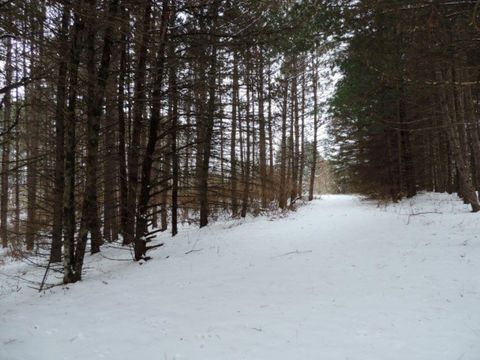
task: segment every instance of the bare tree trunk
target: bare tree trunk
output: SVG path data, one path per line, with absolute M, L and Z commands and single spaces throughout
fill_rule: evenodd
M 259 164 L 260 170 L 261 192 L 261 205 L 264 210 L 267 206 L 267 185 L 266 152 L 266 138 L 265 129 L 264 106 L 264 72 L 263 57 L 263 53 L 260 49 L 259 53 L 258 66 L 258 77 L 257 81 L 258 87 L 257 86 L 258 98 L 258 107 L 259 115 L 258 113 L 259 125 Z
M 50 262 L 60 262 L 62 250 L 63 212 L 64 172 L 64 121 L 66 110 L 66 94 L 67 72 L 67 59 L 62 55 L 68 53 L 68 28 L 70 17 L 70 6 L 69 2 L 64 2 L 63 8 L 61 29 L 59 34 L 60 48 L 59 67 L 58 71 L 55 116 L 55 187 L 53 211 L 52 243 L 50 257 Z
M 238 98 L 239 94 L 238 71 L 238 58 L 235 52 L 233 55 L 233 72 L 232 79 L 233 77 L 232 90 L 232 113 L 231 136 L 230 151 L 231 173 L 231 200 L 232 216 L 236 217 L 238 212 L 237 189 L 238 185 L 237 178 L 237 169 L 236 146 L 237 118 Z
M 280 168 L 280 177 L 279 200 L 279 206 L 282 210 L 286 208 L 287 195 L 286 190 L 286 172 L 287 150 L 287 141 L 286 137 L 287 117 L 288 93 L 288 88 L 287 69 L 284 69 L 285 72 L 284 77 L 284 91 L 282 111 L 282 130 L 281 145 Z
M 64 157 L 65 161 L 64 178 L 65 178 L 63 200 L 64 241 L 63 251 L 64 259 L 64 283 L 69 283 L 75 281 L 74 269 L 75 265 L 75 253 L 74 249 L 75 243 L 74 238 L 76 226 L 75 215 L 75 172 L 76 116 L 75 112 L 76 108 L 79 65 L 80 57 L 84 44 L 83 35 L 85 26 L 84 21 L 80 14 L 85 10 L 83 1 L 80 1 L 75 4 L 74 15 L 74 22 L 69 53 L 69 63 L 68 67 L 69 89 L 67 111 L 65 122 L 65 150 Z
M 162 143 L 162 154 L 161 163 L 162 183 L 160 211 L 161 230 L 165 232 L 168 228 L 168 197 L 170 181 L 171 174 L 169 149 L 167 149 L 166 139 L 163 139 Z M 163 121 L 163 126 L 167 127 L 169 125 L 167 121 Z
M 268 186 L 270 187 L 269 194 L 269 201 L 273 201 L 275 197 L 275 193 L 274 189 L 276 185 L 274 178 L 274 155 L 273 132 L 272 99 L 271 70 L 271 66 L 269 62 L 268 71 L 268 131 L 269 153 L 269 170 L 268 174 L 269 182 Z
M 211 51 L 209 58 L 209 68 L 207 78 L 208 100 L 206 106 L 206 112 L 201 120 L 201 161 L 198 168 L 199 172 L 198 183 L 200 211 L 200 227 L 205 227 L 208 223 L 209 210 L 208 193 L 208 186 L 209 170 L 215 114 L 216 103 L 215 99 L 216 93 L 217 65 L 217 47 L 216 40 L 213 35 L 209 35 L 208 40 L 210 45 Z M 216 20 L 218 16 L 219 1 L 214 1 L 211 6 L 209 19 L 212 23 L 211 28 L 215 29 Z
M 135 259 L 139 260 L 146 254 L 146 241 L 145 237 L 147 232 L 147 219 L 148 205 L 150 198 L 150 189 L 152 188 L 151 179 L 151 175 L 154 155 L 158 138 L 158 130 L 160 123 L 161 92 L 162 88 L 165 57 L 165 50 L 167 35 L 167 26 L 169 22 L 170 10 L 168 4 L 168 0 L 163 0 L 161 25 L 160 32 L 160 42 L 157 55 L 157 62 L 155 72 L 155 85 L 152 96 L 153 100 L 152 105 L 152 112 L 148 136 L 148 140 L 145 155 L 143 160 L 142 169 L 141 186 L 138 204 L 138 211 L 135 242 Z
M 88 7 L 88 20 L 86 44 L 88 78 L 87 93 L 87 133 L 86 184 L 82 208 L 82 220 L 79 232 L 75 258 L 75 277 L 77 281 L 81 279 L 84 256 L 88 232 L 91 236 L 91 254 L 99 252 L 103 241 L 101 233 L 97 204 L 98 150 L 100 135 L 100 121 L 109 73 L 113 42 L 113 28 L 118 8 L 118 0 L 111 0 L 109 4 L 107 26 L 105 30 L 100 68 L 97 73 L 96 64 L 95 36 L 96 32 L 96 0 L 89 0 Z
M 129 244 L 133 242 L 135 237 L 135 220 L 137 212 L 137 193 L 139 164 L 140 146 L 140 138 L 142 130 L 142 124 L 143 116 L 146 100 L 146 91 L 145 87 L 146 79 L 146 71 L 147 45 L 150 40 L 150 22 L 152 4 L 150 0 L 146 0 L 142 17 L 138 17 L 138 21 L 141 25 L 138 30 L 138 47 L 136 51 L 137 61 L 135 72 L 134 95 L 133 118 L 131 137 L 131 141 L 128 153 L 128 185 L 127 208 L 127 216 L 126 227 L 124 235 L 124 244 Z
M 208 200 L 208 188 L 209 166 L 211 153 L 212 139 L 215 115 L 215 91 L 217 58 L 216 49 L 216 44 L 214 44 L 210 61 L 210 68 L 208 76 L 209 80 L 208 89 L 207 117 L 204 132 L 205 130 L 205 135 L 203 143 L 203 150 L 201 167 L 200 186 L 200 227 L 206 226 L 208 222 L 209 207 Z
M 104 134 L 103 179 L 104 177 L 103 204 L 103 212 L 104 216 L 103 235 L 104 239 L 109 242 L 116 239 L 116 234 L 119 232 L 115 230 L 115 211 L 116 173 L 117 153 L 115 149 L 116 134 L 115 129 L 116 121 L 115 90 L 117 86 L 115 78 L 110 76 L 107 83 L 106 90 Z
M 125 99 L 125 81 L 127 70 L 127 53 L 128 49 L 127 42 L 127 33 L 129 29 L 129 14 L 123 3 L 120 8 L 121 28 L 121 34 L 120 43 L 121 47 L 118 83 L 117 112 L 118 118 L 118 172 L 119 194 L 119 201 L 120 229 L 123 239 L 123 243 L 125 246 L 127 240 L 126 236 L 128 213 L 128 201 L 127 168 L 126 161 L 127 157 L 126 152 L 126 137 L 125 104 L 124 97 Z
M 295 74 L 292 79 L 291 100 L 291 110 L 290 133 L 290 152 L 291 170 L 287 173 L 291 173 L 290 192 L 290 204 L 293 204 L 297 196 L 297 188 L 298 166 L 298 143 L 299 133 L 298 114 L 297 79 L 297 75 Z M 298 61 L 295 61 L 293 65 L 294 65 L 294 71 L 297 72 L 296 66 Z
M 177 150 L 178 113 L 178 103 L 177 80 L 176 76 L 177 70 L 177 59 L 175 55 L 175 46 L 173 42 L 170 42 L 169 59 L 170 65 L 169 86 L 171 109 L 171 130 L 170 143 L 172 167 L 172 194 L 171 203 L 172 201 L 171 212 L 172 236 L 175 236 L 178 232 L 178 200 L 179 178 L 179 158 Z M 175 24 L 175 16 L 171 16 L 170 23 L 170 27 L 173 28 Z
M 21 234 L 20 233 L 20 184 L 21 180 L 20 169 L 20 139 L 22 136 L 21 130 L 17 128 L 15 140 L 15 186 L 14 190 L 15 194 L 15 210 L 14 227 L 14 231 L 16 239 L 15 247 L 20 247 Z M 16 92 L 16 111 L 20 112 L 19 99 L 20 99 L 19 90 L 17 87 Z M 16 70 L 16 81 L 18 81 L 19 72 Z M 18 55 L 17 44 L 15 48 Z M 20 116 L 20 113 L 19 113 L 15 116 Z M 61 203 L 60 208 L 61 210 L 62 205 Z
M 6 248 L 8 245 L 8 224 L 9 182 L 10 152 L 11 130 L 10 128 L 12 108 L 11 97 L 11 91 L 7 89 L 3 99 L 4 106 L 3 115 L 3 129 L 4 135 L 2 139 L 2 161 L 0 213 L 0 234 L 2 241 L 2 247 Z M 6 40 L 5 81 L 5 86 L 7 87 L 11 86 L 13 73 L 12 62 L 12 42 L 10 36 Z
M 246 112 L 245 116 L 246 134 L 246 160 L 244 164 L 244 174 L 243 183 L 244 185 L 243 190 L 242 199 L 241 218 L 246 216 L 249 204 L 250 180 L 250 168 L 251 170 L 250 156 L 251 152 L 250 147 L 251 146 L 250 139 L 250 116 L 251 86 L 251 78 L 249 70 L 249 66 L 247 64 L 246 77 L 247 86 L 246 91 Z
M 314 186 L 315 182 L 316 166 L 317 160 L 318 122 L 318 99 L 317 95 L 318 77 L 318 64 L 316 60 L 316 54 L 314 54 L 312 59 L 313 83 L 313 100 L 314 98 L 313 115 L 314 119 L 313 123 L 314 137 L 312 147 L 312 162 L 310 171 L 309 194 L 309 201 L 313 201 Z
M 305 95 L 306 82 L 305 81 L 305 74 L 306 68 L 305 61 L 306 61 L 304 58 L 302 72 L 302 89 L 301 112 L 301 122 L 300 126 L 301 130 L 300 131 L 301 133 L 299 141 L 299 156 L 300 160 L 299 165 L 298 188 L 297 193 L 301 198 L 303 194 L 303 178 L 305 167 L 305 108 L 306 104 L 305 103 L 306 100 Z
M 26 240 L 27 250 L 32 250 L 36 239 L 38 223 L 37 212 L 38 165 L 40 124 L 43 113 L 41 106 L 41 101 L 42 87 L 39 82 L 36 82 L 31 92 L 31 107 L 33 116 L 28 120 L 27 132 L 28 142 L 28 156 L 29 160 L 27 166 L 27 209 Z M 31 57 L 32 77 L 37 77 L 40 69 L 39 59 L 43 58 L 44 30 L 44 21 L 46 9 L 44 0 L 40 4 L 41 17 L 37 23 L 33 18 L 30 26 L 37 44 L 32 46 L 31 51 Z M 38 47 L 38 54 L 34 53 Z

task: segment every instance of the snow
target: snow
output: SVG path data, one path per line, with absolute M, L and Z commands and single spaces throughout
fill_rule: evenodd
M 0 360 L 109 359 L 224 359 L 426 360 L 479 360 L 480 350 L 480 215 L 470 213 L 469 208 L 453 195 L 427 193 L 394 205 L 381 205 L 352 196 L 329 195 L 302 207 L 287 216 L 250 218 L 245 221 L 220 221 L 201 230 L 186 226 L 174 239 L 161 235 L 167 245 L 151 252 L 153 259 L 143 264 L 109 260 L 99 255 L 88 257 L 85 280 L 68 288 L 56 287 L 40 294 L 11 278 L 0 277 Z M 0 268 L 0 273 L 41 277 L 42 272 L 17 263 L 8 262 Z M 103 256 L 129 259 L 128 251 L 104 247 Z

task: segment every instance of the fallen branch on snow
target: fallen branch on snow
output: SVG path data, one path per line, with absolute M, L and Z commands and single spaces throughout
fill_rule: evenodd
M 410 217 L 413 216 L 429 214 L 443 214 L 442 212 L 438 212 L 434 211 L 432 212 L 425 212 L 413 213 L 409 214 L 407 224 L 408 225 L 410 221 Z
M 313 250 L 299 251 L 297 248 L 297 250 L 285 253 L 277 256 L 278 257 L 286 256 L 296 254 L 300 255 L 301 254 L 311 253 L 312 251 Z
M 184 253 L 186 254 L 190 254 L 190 253 L 202 251 L 204 249 L 194 249 L 190 250 Z

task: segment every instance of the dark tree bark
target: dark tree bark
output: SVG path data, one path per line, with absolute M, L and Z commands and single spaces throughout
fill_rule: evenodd
M 452 111 L 455 111 L 448 99 L 445 82 L 445 79 L 451 83 L 451 69 L 447 70 L 447 75 L 444 77 L 441 70 L 437 69 L 435 72 L 436 80 L 441 84 L 438 89 L 440 105 L 444 119 L 445 125 L 445 130 L 447 134 L 447 138 L 456 164 L 457 174 L 460 188 L 459 191 L 463 196 L 466 201 L 472 206 L 472 212 L 476 212 L 480 211 L 480 206 L 477 195 L 474 189 L 468 174 L 468 170 L 463 154 L 457 127 L 452 118 Z
M 260 49 L 259 53 L 258 66 L 258 77 L 257 81 L 258 103 L 259 135 L 259 167 L 260 171 L 261 191 L 261 205 L 264 210 L 267 206 L 267 175 L 266 152 L 266 136 L 265 129 L 264 106 L 264 74 L 263 53 Z
M 86 180 L 85 190 L 83 198 L 81 225 L 79 231 L 75 255 L 75 270 L 74 281 L 81 279 L 88 232 L 91 236 L 91 254 L 99 252 L 103 241 L 101 233 L 98 211 L 97 187 L 98 169 L 98 148 L 100 136 L 100 122 L 109 72 L 113 42 L 113 28 L 118 9 L 118 0 L 111 0 L 109 4 L 108 15 L 103 41 L 102 55 L 98 72 L 96 68 L 96 58 L 95 39 L 97 18 L 96 13 L 96 0 L 89 0 L 87 5 L 86 48 L 88 77 L 87 92 L 87 135 Z
M 5 93 L 3 100 L 4 107 L 3 112 L 3 128 L 2 130 L 5 135 L 1 138 L 2 142 L 2 162 L 1 185 L 0 214 L 0 236 L 2 240 L 2 247 L 6 248 L 8 245 L 8 216 L 9 190 L 10 158 L 11 137 L 10 130 L 12 108 L 11 93 L 10 90 Z M 5 85 L 7 88 L 11 86 L 13 73 L 12 60 L 12 43 L 11 38 L 7 38 L 6 41 L 5 77 Z
M 274 177 L 274 158 L 273 129 L 274 123 L 273 125 L 272 106 L 272 92 L 271 67 L 269 62 L 268 71 L 268 132 L 269 154 L 269 166 L 268 179 L 269 177 L 268 186 L 270 187 L 269 194 L 269 201 L 272 201 L 275 197 L 275 193 L 274 188 L 276 184 Z
M 312 80 L 313 84 L 313 99 L 314 103 L 313 108 L 313 126 L 314 136 L 312 146 L 312 161 L 310 170 L 309 189 L 309 201 L 313 200 L 314 189 L 316 169 L 317 160 L 318 134 L 318 98 L 317 94 L 318 78 L 318 66 L 314 54 L 312 62 L 312 68 L 313 76 Z
M 304 59 L 303 63 L 302 84 L 301 113 L 300 135 L 299 144 L 299 169 L 298 184 L 298 188 L 297 193 L 301 198 L 303 194 L 303 179 L 305 168 L 305 114 L 306 100 L 305 96 L 306 84 L 305 80 L 306 64 L 305 66 L 306 59 Z
M 200 215 L 200 227 L 205 227 L 208 223 L 209 210 L 208 193 L 208 186 L 209 168 L 211 152 L 213 131 L 214 127 L 216 100 L 215 102 L 216 91 L 217 67 L 217 47 L 216 40 L 213 33 L 218 15 L 219 1 L 217 0 L 212 3 L 209 10 L 209 16 L 211 23 L 211 28 L 209 31 L 212 33 L 207 36 L 210 49 L 210 54 L 208 58 L 207 90 L 208 98 L 205 108 L 205 112 L 200 120 L 200 137 L 198 141 L 200 142 L 200 161 L 197 166 Z
M 120 58 L 118 84 L 117 110 L 118 120 L 118 172 L 119 194 L 119 205 L 120 227 L 120 231 L 122 235 L 124 246 L 126 243 L 126 237 L 128 213 L 128 188 L 127 179 L 126 130 L 125 107 L 125 84 L 127 69 L 127 53 L 128 49 L 127 42 L 127 33 L 129 29 L 129 14 L 123 2 L 120 7 L 121 28 L 120 47 Z
M 175 53 L 175 45 L 171 40 L 169 51 L 169 85 L 171 114 L 170 125 L 171 126 L 170 139 L 171 158 L 172 166 L 172 188 L 171 203 L 172 201 L 171 212 L 172 236 L 175 236 L 178 232 L 178 204 L 179 182 L 179 158 L 177 148 L 178 116 L 178 101 L 177 78 L 177 59 Z M 173 28 L 175 24 L 175 16 L 170 16 L 170 27 Z M 174 10 L 174 3 L 172 6 L 172 13 Z
M 65 1 L 63 5 L 63 9 L 59 39 L 59 54 L 58 67 L 57 88 L 55 114 L 55 187 L 53 211 L 52 243 L 50 257 L 50 262 L 60 262 L 62 250 L 63 212 L 64 172 L 64 124 L 66 111 L 67 73 L 68 68 L 67 58 L 62 55 L 68 53 L 68 29 L 70 17 L 70 3 Z
M 231 173 L 231 206 L 232 216 L 236 217 L 238 213 L 238 202 L 237 195 L 238 190 L 237 173 L 237 148 L 236 144 L 237 138 L 237 116 L 239 87 L 238 60 L 236 52 L 233 56 L 232 93 L 232 111 L 231 136 L 230 151 Z
M 146 88 L 145 90 L 146 77 L 147 45 L 150 40 L 151 14 L 152 7 L 151 0 L 146 0 L 144 4 L 143 12 L 142 16 L 138 16 L 137 22 L 141 24 L 137 30 L 138 44 L 136 51 L 137 63 L 135 71 L 134 94 L 133 118 L 130 147 L 128 153 L 128 185 L 127 208 L 127 220 L 125 225 L 124 240 L 124 244 L 129 244 L 133 242 L 135 238 L 135 219 L 137 215 L 137 193 L 139 165 L 140 147 L 140 138 L 142 130 L 143 115 L 146 103 Z M 143 229 L 137 231 L 139 234 Z M 142 222 L 147 220 L 141 219 Z M 143 253 L 140 249 L 139 253 Z
M 161 95 L 165 62 L 165 50 L 167 38 L 167 27 L 171 10 L 167 0 L 163 0 L 162 7 L 162 13 L 159 39 L 159 43 L 155 73 L 154 89 L 152 95 L 152 112 L 149 129 L 147 146 L 142 166 L 141 187 L 138 204 L 138 211 L 135 242 L 135 260 L 139 260 L 146 254 L 146 239 L 148 219 L 147 218 L 148 206 L 150 198 L 152 185 L 151 177 L 154 155 L 158 138 L 158 131 L 161 119 L 160 115 Z
M 117 188 L 117 180 L 115 175 L 117 171 L 116 167 L 118 155 L 115 149 L 116 141 L 116 133 L 115 129 L 116 125 L 117 110 L 116 105 L 116 91 L 117 85 L 115 77 L 110 76 L 107 82 L 105 97 L 105 116 L 103 140 L 104 147 L 103 148 L 103 202 L 103 237 L 108 243 L 117 239 L 118 230 L 116 228 L 116 219 L 115 212 L 116 206 L 115 195 Z M 113 58 L 118 53 L 114 50 Z M 115 63 L 114 58 L 111 63 Z
M 84 36 L 85 24 L 84 20 L 81 16 L 84 10 L 84 1 L 79 1 L 74 8 L 74 23 L 72 31 L 69 53 L 68 68 L 69 86 L 67 111 L 65 121 L 65 151 L 64 156 L 65 162 L 64 177 L 65 181 L 64 185 L 63 202 L 64 240 L 63 248 L 64 284 L 76 281 L 74 272 L 75 264 L 75 243 L 74 239 L 76 227 L 75 214 L 75 155 L 76 133 L 76 111 L 78 79 L 80 56 L 84 46 Z
M 241 217 L 246 217 L 249 205 L 250 186 L 251 158 L 251 145 L 250 136 L 251 132 L 250 128 L 251 116 L 250 112 L 251 90 L 251 78 L 250 67 L 247 63 L 245 76 L 246 78 L 246 101 L 245 105 L 246 109 L 245 118 L 245 125 L 246 147 L 246 158 L 244 164 L 243 190 L 242 197 Z
M 285 209 L 287 200 L 286 185 L 286 177 L 287 145 L 286 131 L 287 125 L 287 117 L 288 95 L 288 81 L 286 69 L 284 69 L 285 73 L 284 75 L 283 92 L 282 120 L 281 131 L 281 144 L 280 167 L 280 176 L 279 199 L 279 206 L 281 209 Z
M 40 123 L 44 115 L 41 100 L 43 89 L 38 81 L 32 86 L 30 99 L 32 104 L 30 120 L 28 118 L 27 128 L 28 156 L 29 160 L 27 164 L 27 211 L 26 234 L 26 240 L 27 250 L 32 250 L 36 239 L 38 226 L 38 204 L 37 200 L 38 190 L 39 141 L 40 129 Z M 32 38 L 36 40 L 34 45 L 31 48 L 31 58 L 30 56 L 32 78 L 36 78 L 40 76 L 41 66 L 40 61 L 43 57 L 44 31 L 45 15 L 46 11 L 45 0 L 40 1 L 40 19 L 32 19 L 29 27 L 32 32 Z
M 290 197 L 290 205 L 293 205 L 296 199 L 297 195 L 297 188 L 298 166 L 298 156 L 297 158 L 298 150 L 298 116 L 297 87 L 297 76 L 296 74 L 292 76 L 291 91 L 291 110 L 290 125 L 289 148 L 289 160 L 290 168 L 287 172 L 287 174 L 291 174 L 291 177 L 289 185 Z M 295 72 L 297 63 L 295 60 L 292 65 Z
M 20 138 L 22 137 L 22 133 L 20 129 L 17 129 L 16 133 L 15 142 L 15 186 L 14 190 L 15 196 L 15 207 L 14 230 L 16 242 L 15 245 L 18 249 L 21 245 L 20 222 L 21 205 L 20 202 L 20 183 L 21 179 L 20 158 Z M 20 106 L 18 105 L 20 98 L 19 90 L 20 89 L 16 88 L 16 104 L 17 102 L 16 110 L 18 112 L 19 121 L 24 118 L 20 111 Z M 15 50 L 17 59 L 19 55 L 18 45 L 15 46 L 16 52 Z M 18 82 L 19 71 L 15 72 L 16 81 Z M 62 205 L 61 203 L 60 208 L 61 210 Z

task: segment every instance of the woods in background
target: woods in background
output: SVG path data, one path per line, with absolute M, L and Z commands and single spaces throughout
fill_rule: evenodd
M 336 146 L 333 153 L 337 178 L 351 191 L 357 191 L 379 197 L 388 197 L 395 201 L 405 196 L 411 197 L 421 190 L 443 192 L 457 192 L 475 213 L 480 210 L 480 205 L 476 191 L 480 190 L 479 89 L 479 61 L 478 37 L 480 33 L 479 1 L 377 1 L 363 0 L 343 9 L 344 22 L 337 33 L 339 42 L 344 45 L 337 61 L 344 75 L 331 102 L 331 114 L 330 133 Z
M 169 231 L 175 236 L 180 221 L 195 221 L 203 228 L 214 213 L 227 211 L 234 217 L 280 208 L 288 209 L 305 193 L 313 199 L 320 122 L 318 94 L 318 60 L 324 50 L 320 28 L 326 26 L 322 4 L 315 1 L 253 1 L 128 0 L 28 1 L 0 1 L 1 167 L 0 232 L 3 246 L 19 252 L 48 250 L 50 264 L 60 263 L 65 283 L 81 280 L 85 252 L 97 253 L 104 242 L 120 241 L 126 246 L 133 246 L 135 260 L 143 259 L 149 249 L 159 245 L 150 242 L 158 231 Z

